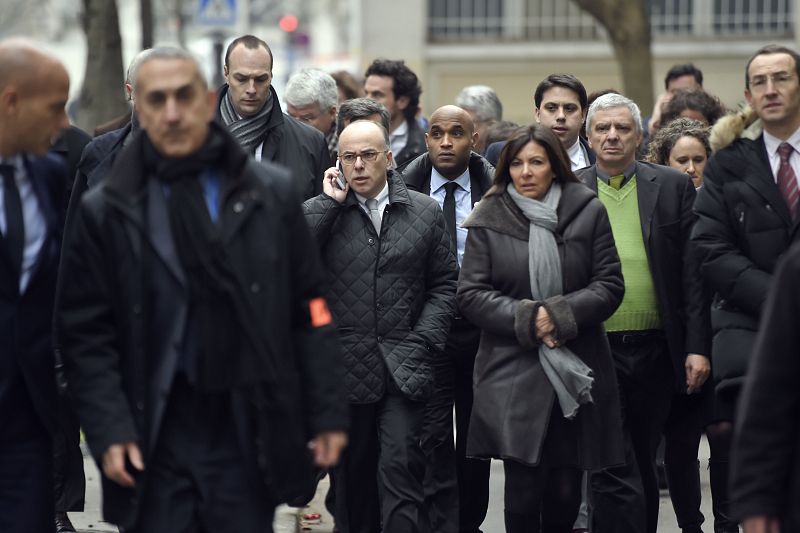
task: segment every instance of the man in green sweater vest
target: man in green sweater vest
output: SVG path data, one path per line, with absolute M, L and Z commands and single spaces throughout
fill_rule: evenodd
M 596 193 L 607 208 L 622 265 L 626 293 L 621 306 L 605 324 L 615 363 L 622 407 L 626 446 L 626 464 L 592 475 L 593 533 L 656 533 L 659 497 L 655 471 L 655 455 L 674 391 L 695 392 L 702 386 L 710 371 L 709 359 L 708 314 L 696 261 L 688 238 L 695 218 L 691 212 L 696 192 L 687 176 L 670 168 L 636 161 L 635 155 L 642 138 L 641 114 L 634 101 L 617 94 L 607 94 L 597 99 L 588 110 L 586 130 L 589 142 L 597 157 L 595 165 L 575 172 Z

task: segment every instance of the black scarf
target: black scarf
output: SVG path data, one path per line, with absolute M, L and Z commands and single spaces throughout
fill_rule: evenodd
M 213 222 L 207 208 L 199 176 L 209 169 L 220 175 L 220 198 L 223 205 L 227 192 L 235 191 L 247 158 L 232 137 L 213 123 L 203 148 L 184 158 L 167 158 L 159 154 L 144 134 L 143 159 L 146 172 L 169 186 L 168 210 L 171 229 L 176 251 L 186 275 L 189 292 L 189 335 L 196 335 L 188 345 L 196 346 L 193 360 L 196 385 L 201 390 L 209 392 L 224 391 L 255 384 L 274 383 L 277 378 L 273 363 L 265 348 L 265 343 L 256 324 L 254 312 L 246 297 L 246 293 L 225 249 L 221 234 L 223 207 L 217 225 Z

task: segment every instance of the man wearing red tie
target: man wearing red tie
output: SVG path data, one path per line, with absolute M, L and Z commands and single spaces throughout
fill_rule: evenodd
M 711 311 L 713 331 L 712 364 L 715 382 L 714 418 L 718 421 L 709 431 L 730 441 L 738 396 L 745 377 L 763 307 L 778 260 L 792 244 L 800 241 L 798 214 L 798 179 L 800 168 L 800 54 L 786 47 L 769 45 L 757 51 L 746 65 L 745 98 L 763 123 L 763 134 L 754 140 L 739 138 L 715 155 L 706 166 L 704 184 L 698 194 L 695 209 L 699 217 L 692 236 L 701 253 L 703 277 L 715 296 Z M 743 522 L 746 532 L 772 532 L 773 509 L 764 505 L 766 495 L 779 485 L 754 464 L 728 465 L 728 453 L 721 457 L 711 457 L 711 483 L 726 484 L 729 470 L 733 476 L 730 512 Z

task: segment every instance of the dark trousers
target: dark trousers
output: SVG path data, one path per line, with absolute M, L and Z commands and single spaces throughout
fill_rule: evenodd
M 83 511 L 84 507 L 86 481 L 83 466 L 83 457 L 80 445 L 80 424 L 67 396 L 60 398 L 56 413 L 57 419 L 57 425 L 54 437 L 54 488 L 55 508 L 56 512 L 78 512 Z
M 593 533 L 655 533 L 657 525 L 659 493 L 655 467 L 656 453 L 668 413 L 673 392 L 673 372 L 666 342 L 661 334 L 645 336 L 624 336 L 617 334 L 608 334 L 619 386 L 625 448 L 625 465 L 606 469 L 592 475 Z
M 52 438 L 44 427 L 31 402 L 20 374 L 12 376 L 6 375 L 11 379 L 20 379 L 3 391 L 12 391 L 6 397 L 7 402 L 0 404 L 0 533 L 50 533 L 54 532 L 53 465 Z
M 479 533 L 479 527 L 486 517 L 489 497 L 489 461 L 466 458 L 466 438 L 472 406 L 472 379 L 475 356 L 477 352 L 481 331 L 459 316 L 453 324 L 443 357 L 435 364 L 436 390 L 426 409 L 422 446 L 426 456 L 425 495 L 425 504 L 431 523 L 431 531 L 435 533 Z M 453 408 L 455 404 L 455 447 L 453 446 Z
M 248 471 L 237 437 L 237 433 L 232 414 L 232 402 L 229 394 L 204 394 L 195 390 L 179 375 L 172 389 L 162 424 L 161 434 L 145 472 L 145 487 L 137 525 L 134 531 L 140 533 L 262 533 L 272 531 L 274 507 L 269 501 L 265 490 L 259 489 Z
M 506 533 L 570 533 L 581 503 L 583 472 L 576 468 L 550 468 L 545 464 L 534 466 L 528 466 L 512 460 L 504 460 L 505 482 L 505 514 Z
M 665 449 L 664 464 L 671 499 L 679 527 L 685 532 L 695 533 L 701 531 L 700 526 L 705 520 L 700 508 L 701 504 L 701 492 L 698 457 L 699 446 L 705 417 L 703 401 L 707 401 L 703 394 L 709 394 L 711 390 L 703 390 L 697 395 L 678 394 L 673 396 L 672 403 L 664 430 Z
M 419 533 L 428 531 L 428 520 L 423 508 L 423 481 L 425 464 L 420 442 L 425 403 L 410 401 L 394 385 L 377 404 L 351 404 L 351 422 L 348 445 L 339 464 L 332 472 L 335 490 L 335 521 L 340 533 L 375 533 L 382 530 L 387 533 Z

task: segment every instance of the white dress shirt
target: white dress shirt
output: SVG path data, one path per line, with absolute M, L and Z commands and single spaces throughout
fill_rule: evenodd
M 374 199 L 377 201 L 377 209 L 381 216 L 382 217 L 386 206 L 389 204 L 389 196 L 388 179 L 383 188 Z M 354 193 L 362 210 L 369 216 L 369 209 L 366 205 L 367 198 L 354 191 Z
M 576 141 L 567 151 L 569 157 L 571 162 L 571 169 L 572 171 L 590 166 L 588 156 L 585 149 L 580 141 L 580 136 Z
M 393 155 L 395 156 L 403 150 L 407 144 L 408 138 L 408 123 L 405 119 L 397 128 L 390 133 L 390 147 Z
M 781 140 L 765 131 L 763 133 L 764 142 L 769 159 L 774 181 L 777 183 L 778 172 L 780 165 L 780 156 L 778 152 L 779 146 L 784 142 L 786 142 L 793 146 L 794 150 L 790 156 L 789 162 L 793 170 L 798 181 L 798 186 L 800 186 L 800 152 L 800 129 L 798 129 L 785 141 Z

